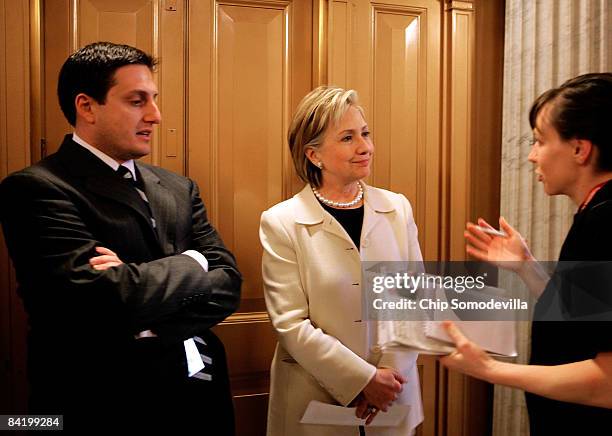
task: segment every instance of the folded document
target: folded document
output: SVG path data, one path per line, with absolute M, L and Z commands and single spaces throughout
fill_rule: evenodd
M 355 414 L 356 408 L 333 405 L 313 400 L 309 404 L 300 422 L 304 424 L 334 425 L 345 426 L 357 426 L 364 425 L 366 420 L 357 418 Z M 368 427 L 397 427 L 405 418 L 409 412 L 410 406 L 406 405 L 396 404 L 389 408 L 387 412 L 379 412 Z
M 448 354 L 455 350 L 453 342 L 444 329 L 441 321 L 378 321 L 378 345 L 383 349 L 390 347 L 406 347 L 417 350 L 423 354 Z M 455 320 L 454 322 L 467 338 L 474 342 L 493 355 L 513 357 L 517 356 L 516 343 L 515 322 L 509 321 L 465 321 Z

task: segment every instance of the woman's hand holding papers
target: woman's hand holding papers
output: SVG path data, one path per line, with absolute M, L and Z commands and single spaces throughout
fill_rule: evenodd
M 368 383 L 363 390 L 363 394 L 369 405 L 371 405 L 385 412 L 387 411 L 389 406 L 397 399 L 398 394 L 402 392 L 402 387 L 407 381 L 398 371 L 392 368 L 377 368 L 376 373 Z
M 451 321 L 445 321 L 444 326 L 448 334 L 455 342 L 456 350 L 452 353 L 441 358 L 440 362 L 446 367 L 486 381 L 490 383 L 499 384 L 523 390 L 558 401 L 573 402 L 590 406 L 612 408 L 612 352 L 600 352 L 592 359 L 552 366 L 532 365 L 523 365 L 497 361 L 492 358 L 477 345 L 467 339 Z
M 492 358 L 480 347 L 466 338 L 456 325 L 449 321 L 443 321 L 444 328 L 455 344 L 456 350 L 450 354 L 441 358 L 440 361 L 443 365 L 449 368 L 483 380 L 489 381 L 489 376 L 494 372 L 494 368 L 497 362 Z
M 369 425 L 373 420 L 379 411 L 387 412 L 403 389 L 402 385 L 408 381 L 398 371 L 392 368 L 377 368 L 375 374 L 355 400 L 356 410 L 356 417 L 367 420 L 365 424 Z
M 365 425 L 369 425 L 374 419 L 380 410 L 377 408 L 368 404 L 368 402 L 361 393 L 357 398 L 355 403 L 356 409 L 356 416 L 361 419 L 366 419 Z

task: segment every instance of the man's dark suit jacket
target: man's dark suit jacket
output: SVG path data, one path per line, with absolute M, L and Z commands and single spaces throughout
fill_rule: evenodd
M 209 329 L 235 311 L 239 302 L 241 278 L 234 259 L 208 221 L 196 184 L 190 180 L 157 167 L 136 163 L 157 226 L 153 228 L 147 208 L 136 190 L 104 163 L 67 135 L 58 152 L 36 164 L 9 176 L 0 185 L 1 218 L 8 247 L 15 266 L 20 293 L 29 316 L 29 368 L 32 413 L 65 413 L 65 428 L 85 416 L 100 414 L 147 422 L 165 415 L 199 413 L 198 420 L 211 414 L 220 421 L 233 419 L 223 346 Z M 213 360 L 211 382 L 188 378 L 183 341 L 195 335 L 203 337 Z M 87 263 L 99 245 L 113 250 L 125 264 L 97 272 Z M 190 249 L 203 253 L 210 265 L 207 273 L 193 258 L 179 253 Z M 144 330 L 153 330 L 159 337 L 135 340 L 134 335 Z

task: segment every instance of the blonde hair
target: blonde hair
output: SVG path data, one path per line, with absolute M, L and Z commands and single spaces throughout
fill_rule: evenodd
M 294 115 L 288 134 L 288 141 L 294 165 L 298 176 L 305 182 L 309 183 L 316 188 L 321 187 L 322 177 L 322 171 L 306 157 L 306 150 L 310 148 L 316 149 L 321 145 L 324 135 L 329 127 L 338 123 L 341 118 L 351 106 L 355 107 L 363 114 L 362 108 L 357 104 L 358 100 L 356 91 L 330 86 L 320 86 L 305 96 L 299 104 Z

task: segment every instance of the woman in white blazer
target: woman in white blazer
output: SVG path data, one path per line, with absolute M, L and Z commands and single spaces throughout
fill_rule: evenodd
M 262 263 L 266 304 L 278 341 L 271 369 L 271 387 L 268 417 L 268 436 L 331 435 L 360 435 L 359 427 L 301 424 L 300 420 L 311 400 L 346 406 L 357 406 L 357 415 L 372 423 L 380 409 L 385 412 L 396 403 L 410 405 L 410 411 L 399 427 L 366 427 L 366 435 L 411 435 L 423 418 L 416 361 L 418 353 L 401 350 L 381 350 L 374 346 L 367 321 L 361 319 L 361 261 L 422 261 L 411 205 L 403 195 L 368 186 L 362 180 L 369 175 L 374 146 L 355 91 L 329 87 L 319 87 L 306 96 L 299 105 L 290 128 L 288 139 L 297 173 L 307 184 L 302 191 L 290 199 L 274 206 L 262 214 L 260 236 L 264 251 Z

